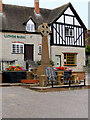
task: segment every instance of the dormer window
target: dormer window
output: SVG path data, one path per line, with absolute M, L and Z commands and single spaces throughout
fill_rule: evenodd
M 31 19 L 27 22 L 26 27 L 26 31 L 31 32 L 35 32 L 35 24 Z

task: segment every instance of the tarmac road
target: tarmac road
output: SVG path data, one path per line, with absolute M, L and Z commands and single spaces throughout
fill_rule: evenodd
M 88 118 L 88 90 L 78 90 L 55 92 L 41 93 L 33 91 L 32 90 L 21 87 L 3 87 L 2 90 L 2 97 L 3 101 L 2 106 L 2 113 L 3 118 Z

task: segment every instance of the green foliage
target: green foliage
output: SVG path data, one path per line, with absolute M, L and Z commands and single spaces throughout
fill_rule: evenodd
M 41 65 L 41 60 L 38 60 L 37 63 L 39 65 Z
M 90 53 L 90 46 L 86 45 L 85 48 L 86 53 Z
M 54 65 L 54 61 L 50 60 L 50 63 L 53 67 Z
M 50 63 L 53 67 L 54 65 L 54 61 L 50 60 Z M 41 65 L 41 60 L 37 61 L 37 64 L 40 65 Z

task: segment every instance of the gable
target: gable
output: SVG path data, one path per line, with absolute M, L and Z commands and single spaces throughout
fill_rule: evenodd
M 69 6 L 64 13 L 62 13 L 64 14 L 59 17 L 61 18 L 57 18 L 59 19 L 55 22 L 59 22 L 64 23 L 65 21 L 65 24 L 69 24 L 78 26 L 82 26 L 82 24 L 77 20 L 77 16 L 75 16 L 75 15 L 70 8 Z M 64 18 L 65 18 L 65 19 L 64 20 Z
M 74 8 L 71 3 L 68 3 L 60 13 L 59 15 L 58 13 L 58 17 L 57 15 L 54 20 L 53 19 L 52 23 L 58 22 L 62 22 L 63 24 L 67 23 L 66 24 L 76 25 L 81 27 L 85 29 L 84 30 L 88 29 L 86 27 L 79 16 Z M 62 17 L 63 16 L 65 17 Z M 65 19 L 64 20 L 64 18 L 65 18 Z
M 27 23 L 28 24 L 33 24 L 34 26 L 34 23 L 31 18 Z
M 35 32 L 35 24 L 31 18 L 26 24 L 26 31 L 31 32 Z
M 66 14 L 73 15 L 74 17 L 74 14 L 70 8 L 70 7 L 63 13 Z

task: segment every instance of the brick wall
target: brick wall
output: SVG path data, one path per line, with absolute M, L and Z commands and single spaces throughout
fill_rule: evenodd
M 0 13 L 2 13 L 2 0 L 0 0 Z

